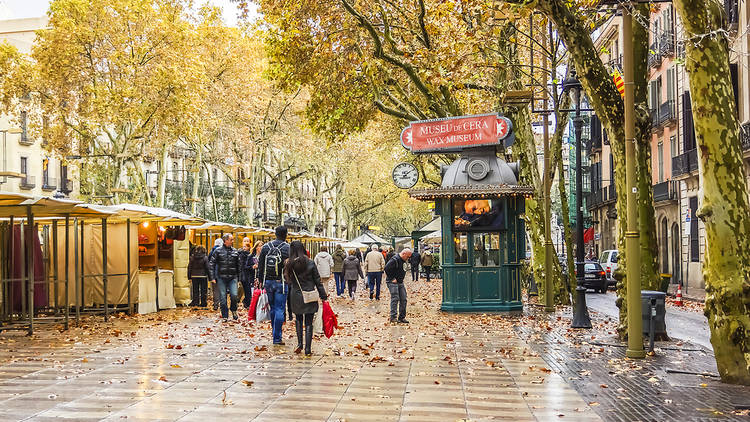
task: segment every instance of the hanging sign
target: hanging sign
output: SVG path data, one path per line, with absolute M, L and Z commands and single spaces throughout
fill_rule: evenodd
M 503 144 L 505 139 L 505 146 L 509 146 L 513 141 L 511 121 L 507 118 L 494 113 L 478 115 L 464 116 L 410 122 L 409 126 L 402 131 L 401 138 L 402 145 L 414 153 L 447 152 L 456 152 L 468 148 Z

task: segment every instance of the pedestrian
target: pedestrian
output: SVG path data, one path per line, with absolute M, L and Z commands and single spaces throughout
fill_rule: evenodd
M 348 255 L 344 261 L 342 268 L 343 276 L 347 283 L 350 299 L 354 300 L 354 295 L 356 291 L 357 282 L 360 278 L 364 278 L 363 275 L 362 268 L 359 261 L 356 257 L 355 250 L 349 250 Z
M 214 311 L 218 311 L 220 303 L 219 295 L 219 287 L 216 281 L 215 275 L 212 269 L 209 272 L 209 280 L 211 281 L 212 291 L 212 306 Z M 214 245 L 208 255 L 208 259 L 210 260 L 213 254 L 218 248 L 222 246 L 223 242 L 221 238 L 217 238 L 214 243 Z
M 250 305 L 252 297 L 252 290 L 254 278 L 251 269 L 246 265 L 252 252 L 252 245 L 249 237 L 244 237 L 242 243 L 242 248 L 238 250 L 240 269 L 239 280 L 243 289 L 243 296 L 242 303 L 245 309 L 248 309 Z
M 222 236 L 223 244 L 213 252 L 209 261 L 211 271 L 215 278 L 219 291 L 219 299 L 221 310 L 221 315 L 225 322 L 228 320 L 227 295 L 228 291 L 231 301 L 230 307 L 234 321 L 238 320 L 237 310 L 238 292 L 238 277 L 241 271 L 239 260 L 239 251 L 232 246 L 233 240 L 232 234 L 227 233 Z
M 261 250 L 258 267 L 258 278 L 265 288 L 270 307 L 270 312 L 273 340 L 273 344 L 278 345 L 283 345 L 282 334 L 282 325 L 285 321 L 288 290 L 283 277 L 284 262 L 289 258 L 289 245 L 286 241 L 288 231 L 285 226 L 280 226 L 275 229 L 276 239 L 264 245 Z
M 207 288 L 210 271 L 208 258 L 206 255 L 206 249 L 202 246 L 197 246 L 190 258 L 187 270 L 187 277 L 191 280 L 192 286 L 192 301 L 189 306 L 207 307 Z
M 304 350 L 306 357 L 311 355 L 311 344 L 313 336 L 313 319 L 319 308 L 318 301 L 305 303 L 302 291 L 309 292 L 317 289 L 320 299 L 326 301 L 327 295 L 318 270 L 318 265 L 307 257 L 304 246 L 300 241 L 292 241 L 289 248 L 289 257 L 284 267 L 285 277 L 289 281 L 289 299 L 291 311 L 295 316 L 295 325 L 298 344 L 294 352 L 298 354 L 303 351 L 303 330 L 304 332 Z
M 385 272 L 387 285 L 391 296 L 390 311 L 390 323 L 395 323 L 397 320 L 397 306 L 398 308 L 398 322 L 404 324 L 410 323 L 405 319 L 406 313 L 407 296 L 404 284 L 404 280 L 406 273 L 406 264 L 412 253 L 409 248 L 404 248 L 399 254 L 394 256 L 386 265 L 384 270 Z
M 429 284 L 430 280 L 430 276 L 431 268 L 434 263 L 434 259 L 431 252 L 429 248 L 425 248 L 425 249 L 420 262 L 426 274 L 426 280 Z
M 377 252 L 377 245 L 372 244 L 371 253 L 366 254 L 364 266 L 365 273 L 367 274 L 367 282 L 370 293 L 370 300 L 373 300 L 373 293 L 375 293 L 375 299 L 379 301 L 381 287 L 382 277 L 385 265 L 385 261 L 382 255 Z
M 329 282 L 332 276 L 333 271 L 334 263 L 333 257 L 328 253 L 328 246 L 321 246 L 320 251 L 314 258 L 314 262 L 317 268 L 321 281 L 324 286 L 328 286 L 328 282 Z
M 421 260 L 421 254 L 416 249 L 410 258 L 411 274 L 413 281 L 418 281 L 419 277 L 419 268 Z
M 355 248 L 355 256 L 358 260 L 361 265 L 363 261 L 363 256 L 361 251 L 359 248 Z
M 337 298 L 341 298 L 345 291 L 345 281 L 342 276 L 342 272 L 343 262 L 346 259 L 347 255 L 340 244 L 338 244 L 334 252 L 333 257 L 334 262 L 333 269 L 333 273 L 336 285 Z
M 251 280 L 252 284 L 252 289 L 259 288 L 258 275 L 258 268 L 259 258 L 263 244 L 263 241 L 256 241 L 252 248 L 252 251 L 245 264 Z
M 385 258 L 386 262 L 389 262 L 395 255 L 394 248 L 392 247 L 388 247 L 387 250 L 388 250 L 386 255 Z

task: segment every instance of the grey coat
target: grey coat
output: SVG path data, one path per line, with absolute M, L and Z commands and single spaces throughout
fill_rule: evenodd
M 343 260 L 342 271 L 344 280 L 357 280 L 360 278 L 364 278 L 362 270 L 359 259 L 353 255 L 348 255 L 344 261 Z

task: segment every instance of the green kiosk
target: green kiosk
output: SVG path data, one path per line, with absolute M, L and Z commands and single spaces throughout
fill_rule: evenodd
M 480 312 L 521 311 L 523 306 L 521 296 L 521 269 L 525 255 L 525 226 L 523 218 L 526 198 L 533 194 L 532 187 L 518 185 L 518 163 L 510 164 L 497 156 L 497 145 L 509 145 L 512 141 L 511 123 L 508 119 L 493 113 L 489 115 L 469 116 L 411 123 L 411 133 L 407 140 L 402 134 L 402 142 L 415 153 L 425 153 L 419 146 L 426 143 L 428 152 L 451 152 L 461 154 L 451 165 L 442 167 L 442 185 L 438 188 L 409 190 L 410 196 L 423 201 L 434 201 L 436 211 L 441 217 L 442 244 L 441 253 L 443 284 L 442 310 L 450 312 Z M 416 139 L 421 124 L 451 121 L 449 127 L 434 131 L 452 137 L 451 128 L 467 128 L 465 122 L 455 125 L 454 120 L 475 118 L 484 119 L 491 116 L 498 121 L 497 137 L 488 141 L 461 144 L 451 143 L 446 147 L 435 151 L 436 144 Z M 471 133 L 463 137 L 472 139 Z M 473 125 L 481 127 L 481 123 Z

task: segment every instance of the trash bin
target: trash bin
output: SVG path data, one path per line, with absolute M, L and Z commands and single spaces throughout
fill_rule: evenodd
M 656 314 L 654 317 L 654 332 L 656 339 L 666 335 L 665 312 L 665 301 L 666 293 L 657 291 L 644 290 L 646 291 L 641 291 L 642 307 L 642 322 L 644 335 L 648 335 L 651 315 L 651 300 L 655 298 L 656 306 Z

